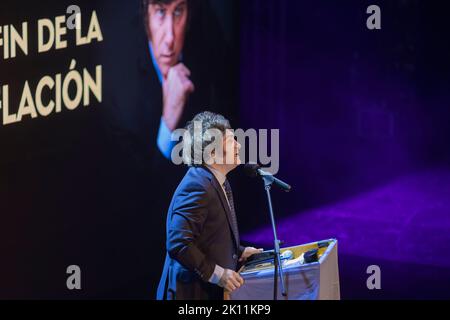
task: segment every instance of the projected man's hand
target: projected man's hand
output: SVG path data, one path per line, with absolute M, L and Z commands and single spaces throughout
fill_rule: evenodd
M 168 128 L 172 131 L 176 129 L 177 127 L 190 94 L 195 90 L 194 85 L 190 79 L 191 72 L 184 64 L 180 63 L 170 68 L 167 77 L 164 81 L 163 86 L 163 118 Z

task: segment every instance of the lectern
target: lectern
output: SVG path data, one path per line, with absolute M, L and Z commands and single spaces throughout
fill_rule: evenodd
M 281 254 L 289 250 L 293 253 L 292 259 L 282 261 L 285 280 L 287 295 L 286 297 L 282 296 L 280 286 L 278 286 L 278 300 L 340 300 L 340 294 L 337 246 L 338 243 L 336 239 L 330 239 L 328 240 L 320 241 L 281 249 Z M 229 295 L 230 300 L 272 300 L 274 297 L 273 293 L 274 279 L 274 267 L 273 263 L 263 263 L 249 268 L 241 268 L 240 273 L 244 280 L 244 285 Z M 317 261 L 309 262 L 304 253 L 312 252 L 317 252 Z

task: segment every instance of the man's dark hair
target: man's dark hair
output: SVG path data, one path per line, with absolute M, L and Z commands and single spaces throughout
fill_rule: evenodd
M 190 139 L 184 139 L 184 148 L 189 148 L 190 154 L 183 153 L 183 161 L 190 166 L 200 166 L 205 164 L 205 160 L 203 157 L 203 153 L 206 147 L 213 143 L 222 143 L 222 141 L 214 141 L 214 136 L 210 136 L 208 133 L 220 132 L 222 137 L 225 137 L 226 130 L 231 128 L 229 121 L 224 116 L 209 111 L 205 111 L 196 115 L 192 120 L 187 123 L 186 128 L 189 134 Z M 201 132 L 194 132 L 197 122 L 197 127 L 201 122 Z
M 149 5 L 160 4 L 164 4 L 166 5 L 171 3 L 175 1 L 176 0 L 142 0 L 141 3 L 141 12 L 143 20 L 144 26 L 146 32 L 148 37 L 151 37 L 148 33 L 148 7 Z M 194 0 L 186 0 L 187 4 L 188 11 L 187 30 L 189 29 L 191 19 L 193 10 L 194 10 Z

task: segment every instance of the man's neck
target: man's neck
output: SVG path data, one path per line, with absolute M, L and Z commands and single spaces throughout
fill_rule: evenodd
M 227 170 L 226 166 L 214 164 L 208 166 L 215 170 L 219 172 L 225 176 L 229 173 L 229 170 Z

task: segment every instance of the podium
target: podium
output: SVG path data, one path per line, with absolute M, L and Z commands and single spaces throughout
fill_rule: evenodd
M 310 243 L 291 247 L 281 248 L 281 254 L 289 249 L 293 254 L 292 259 L 283 261 L 283 269 L 285 278 L 287 297 L 282 296 L 278 276 L 278 300 L 340 300 L 340 295 L 337 244 L 336 238 L 327 240 Z M 273 263 L 267 263 L 249 269 L 241 268 L 240 273 L 244 280 L 244 285 L 229 295 L 230 300 L 273 300 L 274 270 Z M 305 262 L 303 258 L 305 253 L 313 249 L 318 249 L 318 261 L 309 263 Z

